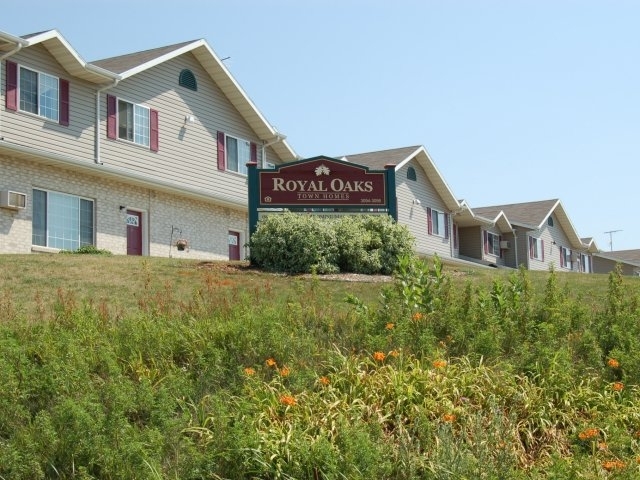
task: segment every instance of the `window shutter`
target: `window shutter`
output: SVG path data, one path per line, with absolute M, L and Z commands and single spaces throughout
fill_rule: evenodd
M 501 247 L 502 237 L 503 236 L 499 235 L 499 257 L 502 258 L 503 258 L 503 249 Z
M 457 249 L 458 247 L 458 228 L 457 224 L 454 224 L 453 227 L 453 238 L 454 248 Z
M 250 145 L 250 161 L 254 163 L 257 163 L 257 144 L 253 142 L 251 142 Z
M 225 171 L 225 136 L 224 132 L 219 131 L 217 134 L 217 162 L 218 170 Z
M 486 230 L 483 230 L 483 241 L 484 253 L 487 254 L 489 253 L 488 236 L 488 234 Z
M 159 114 L 157 110 L 150 109 L 150 150 L 156 152 L 159 150 Z
M 529 239 L 529 254 L 531 259 L 535 258 L 534 257 L 533 246 L 533 239 L 532 237 L 528 237 Z
M 448 239 L 450 235 L 449 232 L 449 214 L 445 213 L 444 215 L 445 227 L 445 239 Z
M 116 97 L 111 95 L 107 95 L 107 138 L 113 139 L 117 139 L 117 119 L 116 115 L 117 105 Z
M 6 60 L 6 80 L 5 99 L 6 109 L 16 111 L 18 107 L 17 98 L 17 73 L 18 71 L 17 64 L 13 62 Z
M 545 252 L 544 251 L 544 240 L 541 239 L 540 241 L 541 245 L 541 259 L 544 263 Z
M 60 79 L 59 82 L 59 90 L 60 88 L 59 97 L 60 108 L 59 113 L 59 124 L 65 126 L 69 125 L 70 96 L 69 87 L 69 80 Z
M 560 267 L 564 267 L 564 248 L 562 247 L 560 247 Z
M 427 207 L 427 218 L 428 234 L 431 235 L 432 235 L 432 209 L 429 207 Z

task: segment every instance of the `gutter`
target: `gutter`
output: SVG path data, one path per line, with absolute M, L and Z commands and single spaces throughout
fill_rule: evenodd
M 247 200 L 243 201 L 231 196 L 218 194 L 214 196 L 210 193 L 198 189 L 182 188 L 170 182 L 154 180 L 145 175 L 124 170 L 108 165 L 92 163 L 85 160 L 53 153 L 17 144 L 0 139 L 0 147 L 4 147 L 14 152 L 40 158 L 46 161 L 59 163 L 71 167 L 76 167 L 86 173 L 98 176 L 106 176 L 125 183 L 156 189 L 160 191 L 197 199 L 231 208 L 244 210 L 248 208 Z M 39 163 L 37 159 L 30 158 L 29 160 Z
M 287 138 L 286 135 L 276 132 L 276 133 L 272 140 L 268 141 L 263 141 L 261 148 L 262 168 L 266 167 L 266 156 L 265 148 L 283 141 Z

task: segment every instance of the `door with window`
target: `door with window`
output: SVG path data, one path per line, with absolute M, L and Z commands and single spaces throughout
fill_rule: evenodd
M 142 224 L 141 220 L 142 214 L 139 212 L 127 210 L 126 214 L 127 234 L 127 255 L 142 255 Z
M 240 233 L 238 232 L 228 231 L 228 240 L 229 260 L 240 260 Z

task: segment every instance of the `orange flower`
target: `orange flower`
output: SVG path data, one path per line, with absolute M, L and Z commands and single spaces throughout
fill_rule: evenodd
M 389 352 L 389 355 L 395 358 L 399 355 L 399 352 L 397 350 L 393 350 Z
M 326 386 L 330 384 L 330 382 L 329 378 L 325 376 L 321 376 L 319 379 L 319 381 L 322 385 Z
M 607 365 L 612 368 L 619 368 L 620 364 L 616 359 L 612 358 L 611 358 L 607 361 Z
M 452 414 L 444 414 L 442 418 L 444 422 L 451 423 L 455 421 L 456 419 L 456 415 Z
M 598 436 L 599 434 L 599 430 L 595 428 L 589 428 L 579 433 L 578 436 L 581 440 L 585 440 L 593 438 Z
M 270 358 L 265 361 L 266 365 L 270 367 L 275 367 L 277 365 L 276 361 L 272 358 Z
M 619 392 L 623 390 L 624 388 L 624 384 L 621 382 L 614 382 L 611 387 L 614 391 Z
M 414 321 L 418 321 L 422 320 L 423 316 L 424 315 L 420 312 L 415 312 L 412 317 L 412 318 Z
M 432 362 L 433 367 L 439 369 L 439 368 L 443 368 L 447 366 L 447 361 L 445 360 L 439 359 Z
M 249 376 L 252 376 L 256 374 L 255 369 L 254 369 L 250 367 L 246 367 L 244 370 L 245 374 Z
M 284 377 L 288 376 L 290 374 L 290 370 L 287 366 L 283 367 L 279 370 L 280 375 Z
M 390 323 L 387 323 L 385 328 L 388 330 L 392 330 L 394 327 L 395 326 L 394 323 L 388 322 Z
M 373 354 L 373 356 L 374 360 L 378 361 L 382 361 L 384 360 L 386 356 L 383 352 L 377 351 Z
M 619 460 L 607 460 L 609 461 L 604 461 L 602 462 L 602 466 L 605 470 L 610 471 L 617 469 L 622 469 L 626 466 L 625 463 Z
M 290 395 L 282 395 L 280 398 L 280 403 L 287 406 L 293 406 L 297 404 L 296 398 Z
M 608 445 L 604 442 L 599 442 L 598 445 L 598 450 L 602 451 L 606 451 L 608 449 Z

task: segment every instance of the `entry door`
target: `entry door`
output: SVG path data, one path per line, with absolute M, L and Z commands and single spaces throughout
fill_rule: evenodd
M 240 260 L 240 233 L 231 231 L 229 230 L 228 236 L 229 260 Z
M 127 234 L 127 255 L 142 255 L 142 230 L 141 213 L 135 211 L 127 210 L 126 214 Z

